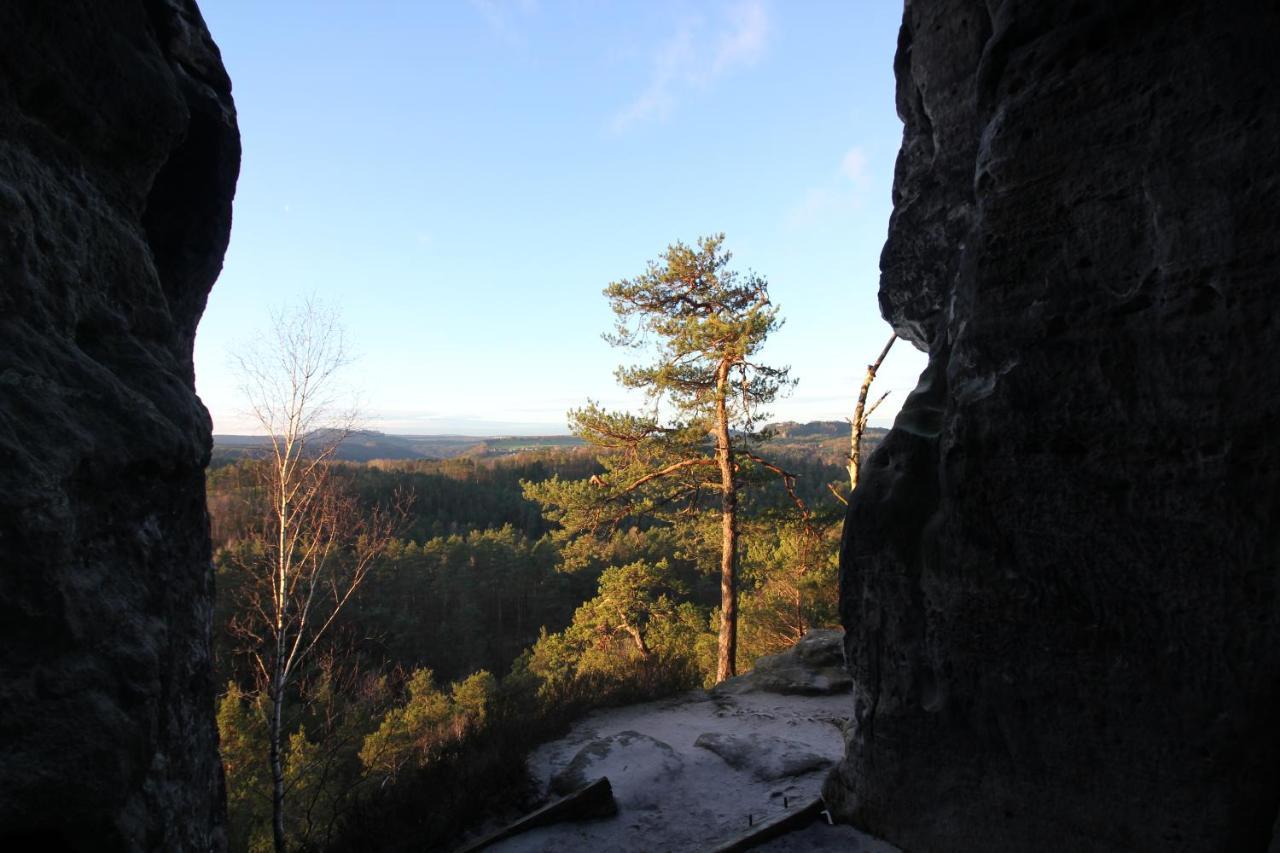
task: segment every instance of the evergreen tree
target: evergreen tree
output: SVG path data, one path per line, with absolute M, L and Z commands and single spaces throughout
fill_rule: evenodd
M 724 234 L 699 239 L 695 248 L 676 242 L 640 276 L 612 283 L 604 290 L 616 318 L 615 332 L 605 337 L 616 346 L 650 350 L 654 359 L 649 363 L 620 367 L 615 375 L 623 386 L 644 391 L 649 405 L 644 413 L 609 412 L 592 403 L 569 413 L 572 431 L 596 448 L 605 473 L 573 483 L 555 479 L 526 487 L 526 493 L 544 506 L 549 518 L 563 525 L 562 538 L 579 545 L 579 552 L 629 519 L 646 518 L 670 522 L 699 513 L 707 496 L 719 498 L 721 618 L 718 641 L 717 682 L 736 674 L 739 505 L 740 491 L 765 471 L 781 475 L 790 490 L 793 477 L 754 452 L 764 436 L 757 430 L 767 413 L 761 410 L 792 384 L 788 368 L 769 367 L 754 360 L 770 333 L 781 326 L 777 307 L 770 302 L 767 281 L 754 273 L 730 270 L 731 253 L 723 248 Z M 572 565 L 574 549 L 569 547 L 565 555 Z

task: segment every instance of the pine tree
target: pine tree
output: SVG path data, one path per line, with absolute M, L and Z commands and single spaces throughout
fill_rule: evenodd
M 790 491 L 794 478 L 755 452 L 764 435 L 758 429 L 767 413 L 761 410 L 792 384 L 788 368 L 769 367 L 754 360 L 770 333 L 781 326 L 777 307 L 770 302 L 767 281 L 756 274 L 731 271 L 723 234 L 699 239 L 695 248 L 675 242 L 638 277 L 611 283 L 604 292 L 616 317 L 615 332 L 605 337 L 616 346 L 652 351 L 651 363 L 620 367 L 615 375 L 624 387 L 644 391 L 649 406 L 643 413 L 609 412 L 592 403 L 569 414 L 572 431 L 595 447 L 606 472 L 586 480 L 569 482 L 556 479 L 525 487 L 527 495 L 542 504 L 549 518 L 562 524 L 570 564 L 595 540 L 629 520 L 656 519 L 670 523 L 697 513 L 708 495 L 718 496 L 721 521 L 720 553 L 721 619 L 718 643 L 717 682 L 736 674 L 739 508 L 741 491 L 766 471 L 781 476 Z

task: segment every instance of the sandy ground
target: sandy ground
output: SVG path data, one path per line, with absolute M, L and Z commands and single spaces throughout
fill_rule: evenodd
M 593 713 L 575 725 L 566 737 L 542 746 L 531 755 L 529 767 L 546 792 L 553 776 L 575 763 L 586 782 L 607 775 L 620 810 L 616 817 L 537 829 L 487 848 L 505 853 L 548 853 L 581 850 L 604 853 L 708 850 L 747 831 L 754 824 L 797 808 L 818 795 L 827 769 L 814 768 L 795 776 L 781 775 L 792 769 L 814 764 L 815 755 L 834 763 L 844 752 L 840 726 L 851 705 L 848 695 L 790 696 L 759 692 L 717 697 L 698 691 L 673 699 Z M 849 827 L 829 827 L 822 823 L 755 848 L 768 851 L 830 850 L 895 853 L 897 849 Z M 729 759 L 694 743 L 707 733 Z

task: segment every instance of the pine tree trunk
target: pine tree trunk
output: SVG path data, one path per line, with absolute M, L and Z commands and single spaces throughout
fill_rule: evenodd
M 736 675 L 737 617 L 738 594 L 736 573 L 737 505 L 737 493 L 732 464 L 732 451 L 726 403 L 729 364 L 725 362 L 721 365 L 717 378 L 717 461 L 721 475 L 722 511 L 721 596 L 721 620 L 718 643 L 717 683 Z
M 650 656 L 651 652 L 642 634 L 637 628 L 626 621 L 622 619 L 621 626 L 623 629 L 632 639 L 637 648 L 640 655 L 643 660 L 648 660 Z

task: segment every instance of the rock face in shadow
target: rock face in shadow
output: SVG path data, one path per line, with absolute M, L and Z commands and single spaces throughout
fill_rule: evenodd
M 894 328 L 930 354 L 930 363 L 890 434 L 868 462 L 847 518 L 842 557 L 842 614 L 855 697 L 846 759 L 827 782 L 828 801 L 847 820 L 911 851 L 1266 850 L 1280 803 L 1280 300 L 1280 19 L 1273 3 L 908 1 L 896 60 L 898 109 L 905 123 L 881 279 L 881 309 Z
M 195 330 L 227 245 L 240 146 L 229 81 L 197 8 L 190 0 L 9 0 L 0 5 L 0 842 L 3 849 L 214 850 L 223 847 L 223 788 L 217 751 L 210 666 L 211 571 L 203 470 L 210 451 L 210 420 L 193 390 L 192 348 Z

